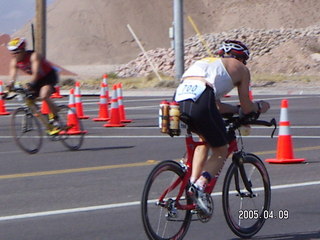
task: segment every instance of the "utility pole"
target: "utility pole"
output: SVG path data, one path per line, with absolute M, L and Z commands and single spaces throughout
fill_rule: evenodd
M 175 62 L 176 80 L 180 80 L 184 71 L 184 43 L 183 22 L 183 0 L 174 0 L 174 29 L 174 44 Z
M 36 51 L 42 55 L 44 57 L 46 57 L 46 0 L 36 0 L 36 16 L 35 43 L 35 51 Z

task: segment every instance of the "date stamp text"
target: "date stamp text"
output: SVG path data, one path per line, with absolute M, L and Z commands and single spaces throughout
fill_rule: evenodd
M 244 220 L 263 219 L 277 219 L 284 220 L 289 219 L 289 210 L 266 210 L 262 211 L 256 210 L 249 209 L 251 210 L 239 210 L 239 217 L 238 215 L 239 220 Z

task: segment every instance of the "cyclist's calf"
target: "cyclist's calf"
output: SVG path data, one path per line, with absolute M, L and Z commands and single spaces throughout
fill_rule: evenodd
M 219 175 L 224 164 L 227 158 L 228 152 L 228 146 L 226 145 L 219 147 L 211 147 L 212 153 L 212 154 L 207 161 L 205 166 L 205 170 L 209 172 L 213 177 Z

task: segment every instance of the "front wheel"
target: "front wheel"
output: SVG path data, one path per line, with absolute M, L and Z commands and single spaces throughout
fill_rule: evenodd
M 86 131 L 83 130 L 83 128 L 82 124 L 80 120 L 77 116 L 75 111 L 67 106 L 65 105 L 60 105 L 59 108 L 59 123 L 61 130 L 59 134 L 59 136 L 62 141 L 63 145 L 67 147 L 70 150 L 78 150 L 81 146 L 83 142 Z
M 15 110 L 12 115 L 11 122 L 11 130 L 13 138 L 17 145 L 24 151 L 30 154 L 36 154 L 40 149 L 42 144 L 43 138 L 43 134 L 40 122 L 32 113 L 30 109 L 21 107 Z
M 190 210 L 182 210 L 177 208 L 176 203 L 176 198 L 180 189 L 184 173 L 181 166 L 177 163 L 173 161 L 164 161 L 159 164 L 153 169 L 148 178 L 144 187 L 141 203 L 141 211 L 144 229 L 149 239 L 154 240 L 165 240 L 174 239 L 178 240 L 183 239 L 189 227 L 192 215 Z M 186 189 L 185 189 L 182 197 L 179 202 L 182 204 L 191 204 L 192 200 L 186 194 Z M 164 199 L 160 200 L 162 195 Z
M 270 180 L 266 169 L 262 161 L 256 156 L 252 154 L 246 154 L 243 158 L 243 166 L 253 193 L 250 193 L 245 187 L 238 166 L 234 163 L 231 164 L 226 174 L 223 187 L 223 207 L 225 218 L 231 230 L 240 237 L 245 238 L 249 238 L 258 232 L 262 227 L 265 221 L 265 214 L 269 211 L 271 199 L 271 195 Z

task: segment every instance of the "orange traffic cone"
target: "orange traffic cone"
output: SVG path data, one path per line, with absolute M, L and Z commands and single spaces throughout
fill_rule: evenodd
M 107 127 L 124 127 L 125 125 L 121 123 L 120 116 L 119 107 L 118 109 L 117 94 L 117 88 L 115 84 L 113 87 L 112 95 L 111 110 L 111 117 L 110 122 L 102 126 Z
M 290 122 L 288 118 L 288 100 L 284 99 L 286 100 L 282 100 L 281 107 L 280 117 L 279 130 L 277 148 L 277 154 L 276 159 L 266 159 L 266 162 L 271 163 L 297 163 L 305 161 L 305 159 L 301 158 L 298 159 L 294 158 L 293 147 L 292 138 L 290 134 Z
M 42 101 L 41 112 L 42 114 L 47 115 L 51 112 L 48 105 L 46 101 Z
M 3 83 L 4 82 L 0 81 L 0 115 L 9 115 L 10 113 L 11 112 L 7 112 L 6 109 L 5 104 L 5 100 L 3 100 Z
M 109 75 L 105 74 L 103 76 L 103 82 L 105 85 L 105 93 L 108 104 L 110 101 L 109 91 L 108 82 L 108 76 Z
M 55 92 L 49 97 L 52 98 L 63 98 L 63 97 L 60 93 L 60 86 L 55 86 Z
M 124 106 L 123 101 L 122 87 L 122 83 L 119 83 L 117 86 L 117 94 L 119 109 L 120 117 L 120 121 L 123 123 L 129 123 L 133 121 L 131 120 L 126 119 L 126 115 Z
M 106 93 L 105 89 L 105 85 L 102 81 L 101 86 L 100 96 L 99 111 L 99 116 L 97 118 L 93 118 L 93 121 L 106 121 L 110 120 L 110 119 L 108 111 L 108 106 Z
M 71 89 L 70 92 L 69 98 L 69 102 L 68 106 L 73 110 L 69 111 L 71 110 L 68 111 L 67 122 L 67 126 L 68 126 L 72 127 L 66 132 L 68 133 L 63 132 L 60 134 L 67 134 L 71 135 L 84 134 L 88 132 L 86 131 L 82 131 L 80 128 L 77 114 L 76 113 L 76 106 L 75 102 L 74 89 Z
M 75 89 L 75 100 L 76 112 L 78 116 L 78 118 L 83 119 L 88 119 L 89 117 L 90 116 L 85 116 L 83 112 L 83 105 L 81 100 L 80 83 L 81 82 L 76 82 Z

